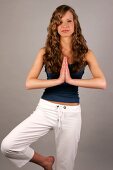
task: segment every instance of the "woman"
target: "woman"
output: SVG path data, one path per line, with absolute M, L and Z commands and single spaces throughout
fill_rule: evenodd
M 35 89 L 46 88 L 34 112 L 25 120 L 21 123 L 13 130 L 9 134 L 2 142 L 1 149 L 4 155 L 10 159 L 14 163 L 19 167 L 23 166 L 28 162 L 32 162 L 37 164 L 41 166 L 46 170 L 52 170 L 53 164 L 55 160 L 56 170 L 73 170 L 74 166 L 74 163 L 77 151 L 81 128 L 81 111 L 80 100 L 78 91 L 78 87 L 90 88 L 105 89 L 106 87 L 106 81 L 104 75 L 101 70 L 98 64 L 95 56 L 91 50 L 89 50 L 86 44 L 86 41 L 83 36 L 78 18 L 73 8 L 69 6 L 65 5 L 61 5 L 54 11 L 49 24 L 48 31 L 47 39 L 45 47 L 40 50 L 36 57 L 36 59 L 30 71 L 26 80 L 26 89 Z M 52 128 L 55 133 L 56 155 L 56 159 L 52 156 L 47 157 L 35 152 L 30 146 L 30 144 L 38 140 L 42 136 L 48 133 Z M 84 72 L 86 66 L 88 66 L 92 74 L 92 79 L 82 79 Z M 44 65 L 47 76 L 47 80 L 39 80 L 38 77 Z

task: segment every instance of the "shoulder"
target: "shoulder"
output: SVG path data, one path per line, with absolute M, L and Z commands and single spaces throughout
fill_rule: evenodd
M 37 65 L 40 66 L 38 65 L 42 66 L 43 64 L 43 57 L 45 53 L 45 48 L 43 47 L 44 48 L 40 48 L 36 55 L 34 63 L 34 66 L 38 67 L 37 66 Z
M 42 47 L 42 49 L 41 47 L 39 51 L 38 54 L 43 56 L 45 53 L 45 47 Z
M 45 48 L 43 47 L 42 49 L 41 47 L 37 53 L 36 57 L 36 61 L 39 60 L 41 60 L 43 63 L 43 57 L 45 53 Z
M 88 51 L 85 56 L 85 61 L 89 64 L 95 61 L 96 61 L 96 57 L 94 53 L 91 49 L 88 49 Z

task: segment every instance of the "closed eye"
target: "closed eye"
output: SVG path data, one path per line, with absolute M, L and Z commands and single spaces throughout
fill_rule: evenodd
M 67 22 L 72 22 L 72 20 L 67 20 Z

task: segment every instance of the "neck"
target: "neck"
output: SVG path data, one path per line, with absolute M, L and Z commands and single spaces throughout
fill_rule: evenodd
M 72 50 L 71 49 L 71 38 L 69 37 L 64 37 L 60 39 L 60 41 L 62 49 Z
M 68 63 L 73 63 L 73 57 L 72 46 L 72 42 L 71 44 L 72 40 L 70 37 L 64 37 L 60 39 L 62 54 L 62 58 L 64 56 L 68 57 L 67 58 Z

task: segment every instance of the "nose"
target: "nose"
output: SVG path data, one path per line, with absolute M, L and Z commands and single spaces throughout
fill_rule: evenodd
M 65 21 L 63 24 L 62 22 L 62 27 L 67 27 L 68 25 L 67 21 L 66 23 Z

